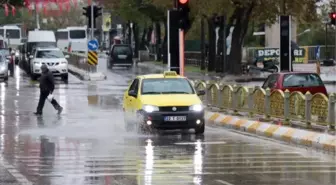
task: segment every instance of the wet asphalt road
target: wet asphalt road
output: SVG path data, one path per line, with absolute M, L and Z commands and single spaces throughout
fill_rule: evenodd
M 304 150 L 227 131 L 221 128 L 206 127 L 205 137 L 197 137 L 187 132 L 173 132 L 157 135 L 142 135 L 125 131 L 121 109 L 121 97 L 129 82 L 136 74 L 148 72 L 135 69 L 114 69 L 106 72 L 108 77 L 107 81 L 83 83 L 73 76 L 69 77 L 69 84 L 60 83 L 55 90 L 55 97 L 64 108 L 64 112 L 59 117 L 47 101 L 43 117 L 37 117 L 32 114 L 37 104 L 39 92 L 38 86 L 30 82 L 28 77 L 18 70 L 15 79 L 11 78 L 8 84 L 0 83 L 0 149 L 2 154 L 0 164 L 4 163 L 20 182 L 27 180 L 36 185 L 84 185 L 88 184 L 101 185 L 186 185 L 190 184 L 219 185 L 335 185 L 336 169 L 335 157 Z M 105 70 L 106 65 L 102 64 L 101 69 Z M 7 183 L 0 181 L 1 185 Z

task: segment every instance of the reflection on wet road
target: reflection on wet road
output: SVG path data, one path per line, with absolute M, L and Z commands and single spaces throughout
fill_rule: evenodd
M 229 132 L 221 128 L 207 127 L 203 138 L 187 132 L 181 134 L 174 132 L 157 135 L 141 135 L 124 131 L 123 114 L 120 110 L 122 94 L 131 78 L 135 76 L 134 70 L 121 70 L 115 69 L 108 72 L 108 80 L 99 82 L 87 82 L 83 83 L 72 77 L 68 84 L 59 84 L 55 90 L 55 97 L 64 108 L 64 113 L 58 117 L 50 104 L 46 103 L 43 117 L 38 118 L 32 114 L 37 104 L 39 91 L 37 85 L 31 84 L 25 75 L 17 75 L 15 79 L 10 79 L 8 86 L 0 84 L 0 148 L 4 159 L 30 181 L 37 185 L 83 185 L 87 184 L 98 185 L 182 185 L 192 184 L 213 185 L 286 185 L 290 184 L 303 185 L 330 185 L 335 184 L 336 170 L 335 159 L 329 156 L 313 153 L 258 139 Z

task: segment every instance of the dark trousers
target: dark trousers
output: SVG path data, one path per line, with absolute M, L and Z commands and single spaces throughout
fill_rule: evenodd
M 42 113 L 43 108 L 46 100 L 50 93 L 49 91 L 40 91 L 40 95 L 37 109 L 37 113 Z M 57 110 L 61 107 L 60 106 L 57 101 L 53 98 L 51 102 L 51 103 L 56 110 Z
M 12 62 L 8 64 L 8 68 L 10 72 L 10 76 L 12 76 L 13 78 L 14 74 L 14 62 L 13 64 Z

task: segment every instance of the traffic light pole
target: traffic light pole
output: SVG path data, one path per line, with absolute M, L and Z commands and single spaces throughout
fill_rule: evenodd
M 91 4 L 91 8 L 90 6 L 91 10 L 91 16 L 90 14 L 91 18 L 91 40 L 95 39 L 94 38 L 94 17 L 95 19 L 94 14 L 94 3 L 92 0 Z M 93 72 L 97 72 L 97 66 L 96 64 L 93 68 Z
M 180 75 L 183 76 L 184 76 L 184 63 L 185 65 L 184 58 L 185 60 L 184 53 L 184 41 L 185 43 L 184 37 L 184 33 L 183 29 L 179 29 L 179 52 L 180 60 L 179 58 L 180 64 L 179 68 L 180 72 Z
M 167 65 L 168 71 L 171 71 L 171 60 L 170 45 L 170 10 L 168 10 L 167 13 L 167 39 L 168 37 L 167 42 Z
M 91 18 L 91 39 L 94 39 L 94 9 L 93 0 L 91 3 L 91 16 L 90 14 Z

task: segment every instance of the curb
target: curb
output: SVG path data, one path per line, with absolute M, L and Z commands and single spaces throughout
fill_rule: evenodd
M 253 121 L 233 116 L 225 115 L 220 113 L 210 112 L 206 112 L 205 117 L 208 125 L 214 125 L 223 126 L 227 128 L 241 131 L 245 132 L 259 136 L 270 138 L 283 142 L 291 144 L 301 145 L 301 146 L 335 153 L 336 147 L 336 137 L 328 134 L 309 131 L 284 126 L 276 125 L 258 121 Z
M 82 70 L 77 68 L 73 66 L 70 66 L 69 64 L 68 70 L 70 73 L 78 77 L 82 80 L 87 81 L 97 81 L 106 80 L 107 78 L 106 74 L 100 73 L 100 77 L 99 75 L 98 77 L 92 76 L 86 72 L 82 71 Z
M 79 77 L 80 80 L 89 81 L 90 79 L 88 75 L 84 75 L 80 73 L 77 71 L 73 70 L 69 68 L 68 67 L 68 72 L 78 77 Z

